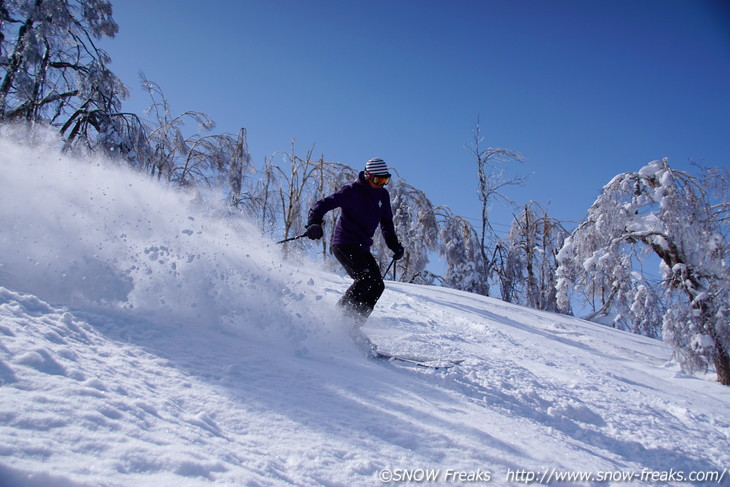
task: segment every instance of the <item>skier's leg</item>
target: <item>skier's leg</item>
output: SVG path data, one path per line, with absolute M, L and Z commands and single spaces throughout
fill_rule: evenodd
M 372 254 L 355 245 L 334 245 L 333 254 L 343 266 L 350 277 L 354 279 L 353 283 L 348 289 L 337 304 L 350 311 L 357 313 L 356 317 L 361 317 L 363 322 L 370 315 L 376 303 L 384 290 L 384 285 L 379 268 Z

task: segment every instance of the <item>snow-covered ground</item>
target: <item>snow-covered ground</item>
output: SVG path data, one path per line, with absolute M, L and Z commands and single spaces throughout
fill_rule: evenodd
M 562 485 L 682 485 L 681 480 L 701 480 L 700 485 L 730 485 L 730 390 L 707 378 L 684 375 L 662 343 L 564 316 L 540 312 L 453 290 L 390 282 L 365 331 L 382 349 L 418 356 L 465 359 L 461 365 L 448 370 L 434 370 L 367 358 L 352 340 L 334 304 L 349 282 L 312 264 L 284 262 L 280 249 L 243 222 L 217 218 L 195 208 L 194 196 L 161 189 L 158 183 L 100 161 L 76 161 L 47 148 L 48 140 L 21 146 L 2 136 L 0 143 L 0 486 L 188 486 L 221 485 L 375 486 L 387 483 L 524 485 L 529 481 Z

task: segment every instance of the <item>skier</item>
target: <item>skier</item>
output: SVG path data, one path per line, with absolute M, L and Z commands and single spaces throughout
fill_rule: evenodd
M 337 222 L 332 243 L 332 252 L 354 282 L 337 303 L 343 310 L 346 315 L 352 317 L 358 325 L 364 323 L 373 310 L 385 287 L 380 270 L 370 250 L 376 228 L 379 224 L 387 246 L 394 252 L 393 259 L 397 260 L 403 257 L 404 250 L 395 233 L 389 192 L 383 187 L 389 183 L 391 177 L 385 162 L 380 158 L 374 158 L 366 161 L 365 170 L 360 172 L 356 181 L 342 187 L 339 191 L 316 202 L 309 212 L 305 236 L 315 240 L 323 236 L 322 223 L 324 215 L 335 208 L 341 208 L 341 214 Z

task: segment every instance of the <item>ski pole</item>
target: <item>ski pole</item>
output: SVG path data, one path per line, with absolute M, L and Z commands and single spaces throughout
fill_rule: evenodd
M 276 243 L 279 244 L 280 244 L 295 240 L 308 236 L 305 234 L 303 234 L 298 236 L 285 239 L 278 242 Z
M 387 276 L 387 274 L 393 264 L 395 263 L 396 259 L 392 259 L 386 270 L 383 275 L 383 276 Z

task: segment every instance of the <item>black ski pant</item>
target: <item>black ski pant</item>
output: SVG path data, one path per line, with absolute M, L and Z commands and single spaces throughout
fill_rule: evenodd
M 372 254 L 358 245 L 332 245 L 332 253 L 342 265 L 348 274 L 354 281 L 339 301 L 338 305 L 343 308 L 346 313 L 362 323 L 371 314 L 376 303 L 384 291 L 385 287 L 379 268 Z

